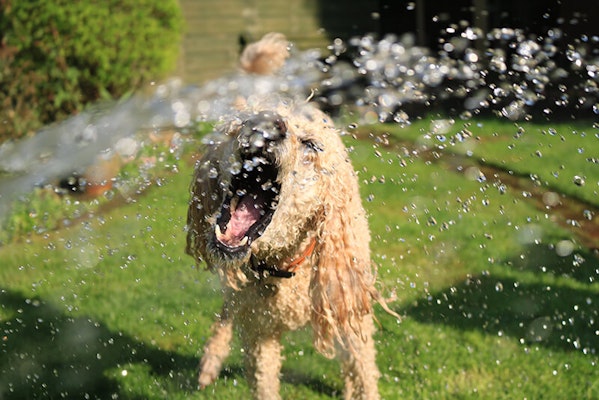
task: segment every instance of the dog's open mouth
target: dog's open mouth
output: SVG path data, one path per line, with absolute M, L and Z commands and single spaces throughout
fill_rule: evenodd
M 261 236 L 271 220 L 277 206 L 280 189 L 280 185 L 277 181 L 278 170 L 272 162 L 262 157 L 256 157 L 252 160 L 246 160 L 242 171 L 233 176 L 229 193 L 224 200 L 221 211 L 216 223 L 215 230 L 216 244 L 222 250 L 228 253 L 244 252 L 254 240 Z

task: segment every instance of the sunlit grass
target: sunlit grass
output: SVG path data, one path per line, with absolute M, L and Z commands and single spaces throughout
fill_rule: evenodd
M 546 123 L 510 122 L 500 119 L 464 120 L 438 117 L 438 119 L 417 120 L 411 125 L 402 128 L 397 125 L 376 125 L 371 128 L 378 132 L 389 132 L 392 136 L 434 149 L 442 149 L 446 152 L 456 153 L 511 172 L 516 175 L 529 176 L 539 184 L 595 205 L 599 205 L 599 155 L 594 151 L 599 145 L 599 124 L 586 121 L 573 121 L 565 123 Z
M 400 323 L 376 306 L 379 329 L 376 335 L 381 393 L 386 399 L 521 398 L 599 398 L 597 379 L 599 315 L 598 261 L 589 250 L 578 245 L 575 237 L 517 193 L 502 190 L 491 180 L 482 181 L 413 154 L 347 136 L 346 141 L 359 174 L 365 206 L 370 214 L 373 255 L 383 293 L 396 292 L 397 300 L 390 306 L 404 317 Z M 193 266 L 192 260 L 184 254 L 184 227 L 192 164 L 179 159 L 176 172 L 165 177 L 135 201 L 65 229 L 31 236 L 22 242 L 0 247 L 0 328 L 0 398 L 83 398 L 178 399 L 195 398 L 240 399 L 249 396 L 242 369 L 242 356 L 237 342 L 218 382 L 204 391 L 195 391 L 196 362 L 221 303 L 216 276 Z M 281 392 L 285 399 L 340 398 L 343 385 L 338 364 L 317 354 L 311 346 L 309 329 L 287 334 Z M 497 139 L 493 131 L 512 131 L 513 123 L 485 123 L 473 130 L 476 156 L 486 160 L 494 156 L 505 168 L 523 173 L 532 166 L 528 159 L 508 158 L 504 144 L 515 139 Z M 567 239 L 572 251 L 560 257 L 555 250 L 556 244 Z M 404 137 L 419 143 L 427 122 L 408 134 Z M 569 168 L 588 161 L 578 157 L 563 157 Z M 551 136 L 539 134 L 534 144 Z M 586 171 L 587 183 L 596 178 Z M 526 132 L 542 129 L 531 125 Z M 587 191 L 591 185 L 574 188 Z

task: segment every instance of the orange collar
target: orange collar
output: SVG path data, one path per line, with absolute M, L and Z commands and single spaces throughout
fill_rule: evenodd
M 251 269 L 257 272 L 262 276 L 270 276 L 284 278 L 290 278 L 294 276 L 296 271 L 300 264 L 304 262 L 307 258 L 311 256 L 316 246 L 316 238 L 313 238 L 303 252 L 296 258 L 286 262 L 287 266 L 285 270 L 283 270 L 269 266 L 263 261 L 256 260 L 253 256 L 250 260 L 251 265 Z
M 316 238 L 313 238 L 308 245 L 304 251 L 300 256 L 295 259 L 290 261 L 287 266 L 286 270 L 289 272 L 294 273 L 300 264 L 307 258 L 311 256 L 315 248 L 316 244 Z

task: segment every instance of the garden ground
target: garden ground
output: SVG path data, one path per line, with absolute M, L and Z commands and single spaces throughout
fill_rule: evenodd
M 486 120 L 460 121 L 426 119 L 404 128 L 386 125 L 347 127 L 346 141 L 361 182 L 364 203 L 370 215 L 373 256 L 383 294 L 396 297 L 391 307 L 403 317 L 399 322 L 377 306 L 378 330 L 376 335 L 381 394 L 386 399 L 500 398 L 599 398 L 599 341 L 598 288 L 599 265 L 591 237 L 585 237 L 581 223 L 595 220 L 599 174 L 596 161 L 597 128 L 590 123 L 539 125 Z M 192 165 L 185 157 L 174 161 L 177 172 L 153 178 L 153 184 L 142 196 L 61 229 L 24 237 L 0 247 L 0 398 L 121 398 L 128 399 L 199 398 L 240 399 L 249 395 L 243 374 L 241 350 L 237 342 L 217 383 L 203 391 L 196 391 L 196 369 L 200 351 L 221 301 L 217 279 L 184 255 L 184 227 Z M 282 396 L 287 399 L 340 397 L 343 385 L 337 363 L 314 353 L 308 328 L 285 336 Z M 578 217 L 561 215 L 557 206 L 570 200 L 581 207 Z M 520 187 L 500 179 L 502 173 L 520 179 Z

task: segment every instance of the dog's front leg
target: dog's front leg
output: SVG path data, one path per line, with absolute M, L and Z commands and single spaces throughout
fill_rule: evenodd
M 364 315 L 360 324 L 362 335 L 359 336 L 352 332 L 346 339 L 347 340 L 341 354 L 345 384 L 344 398 L 347 400 L 376 400 L 380 398 L 378 391 L 377 382 L 380 374 L 376 365 L 376 352 L 373 338 L 374 328 L 373 320 L 371 315 Z
M 241 334 L 245 356 L 245 364 L 247 380 L 255 400 L 277 400 L 281 398 L 279 392 L 280 388 L 279 376 L 282 362 L 281 359 L 281 352 L 280 335 L 273 334 L 261 335 L 253 335 L 244 330 Z
M 204 352 L 199 365 L 200 373 L 199 371 L 198 381 L 200 388 L 204 388 L 216 380 L 220 372 L 223 363 L 230 351 L 230 342 L 232 338 L 233 326 L 233 321 L 228 314 L 226 301 L 218 320 L 211 327 L 212 334 L 204 348 Z

